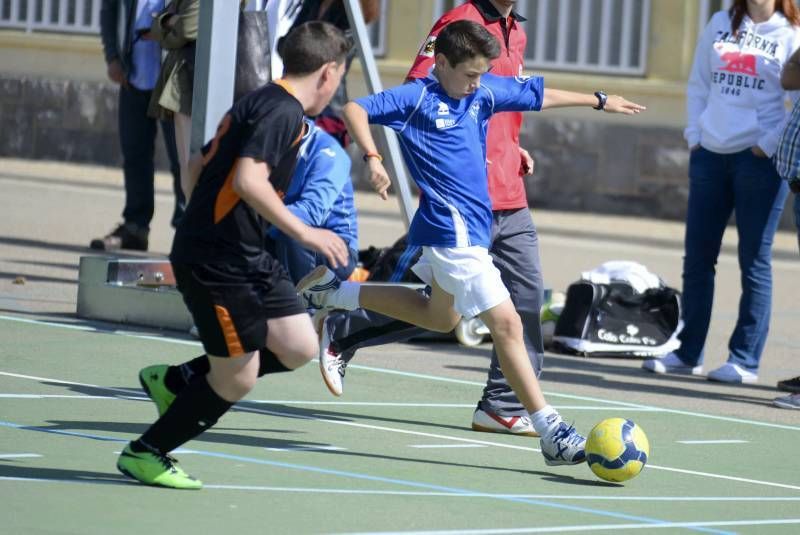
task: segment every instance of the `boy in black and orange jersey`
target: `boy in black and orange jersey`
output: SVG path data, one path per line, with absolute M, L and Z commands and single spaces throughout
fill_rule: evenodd
M 181 391 L 161 416 L 140 438 L 128 444 L 116 463 L 119 471 L 146 484 L 195 490 L 203 485 L 179 467 L 168 453 L 211 427 L 232 405 L 250 391 L 261 374 L 293 370 L 314 358 L 318 351 L 317 339 L 310 318 L 296 296 L 294 286 L 282 266 L 264 250 L 264 239 L 270 224 L 308 248 L 318 251 L 336 266 L 347 261 L 348 249 L 342 240 L 330 231 L 306 226 L 285 207 L 281 199 L 291 177 L 304 127 L 303 115 L 317 115 L 327 104 L 340 83 L 350 43 L 338 29 L 327 23 L 311 22 L 294 29 L 284 40 L 280 51 L 285 64 L 285 77 L 245 96 L 232 107 L 220 123 L 216 136 L 189 165 L 193 188 L 185 216 L 177 230 L 170 256 L 178 287 L 196 325 L 211 366 L 208 375 L 197 376 Z M 140 379 L 149 396 L 159 396 L 149 388 L 149 378 L 140 374 Z

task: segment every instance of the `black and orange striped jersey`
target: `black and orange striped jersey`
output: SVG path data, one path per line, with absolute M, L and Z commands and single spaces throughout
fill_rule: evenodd
M 281 198 L 287 189 L 293 173 L 304 128 L 302 104 L 291 94 L 291 88 L 280 80 L 248 94 L 236 102 L 221 121 L 214 139 L 203 147 L 203 168 L 184 215 L 177 228 L 170 256 L 171 261 L 188 264 L 222 264 L 251 265 L 259 263 L 264 254 L 264 242 L 269 223 L 237 195 L 232 186 L 238 157 L 247 157 L 266 162 L 271 170 L 269 180 Z

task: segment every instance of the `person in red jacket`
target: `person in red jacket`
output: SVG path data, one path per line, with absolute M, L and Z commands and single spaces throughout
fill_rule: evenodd
M 537 232 L 529 212 L 523 176 L 533 174 L 534 163 L 530 155 L 518 143 L 523 114 L 515 112 L 494 114 L 488 125 L 487 142 L 487 158 L 489 189 L 493 212 L 492 244 L 490 252 L 523 322 L 525 344 L 532 365 L 538 376 L 541 372 L 544 351 L 539 314 L 543 299 L 543 286 Z M 457 20 L 471 20 L 484 26 L 500 43 L 501 55 L 491 63 L 492 75 L 522 76 L 525 48 L 527 39 L 521 24 L 525 19 L 513 10 L 515 0 L 470 0 L 446 13 L 437 21 L 420 50 L 407 78 L 421 78 L 427 76 L 434 63 L 434 45 L 438 34 L 446 25 Z M 420 329 L 403 322 L 389 320 L 367 311 L 358 310 L 347 312 L 334 311 L 322 322 L 320 365 L 327 386 L 334 395 L 342 395 L 345 368 L 357 349 L 404 339 L 418 333 Z M 501 371 L 496 352 L 493 351 L 488 379 L 481 398 L 473 415 L 472 428 L 477 431 L 500 432 L 531 436 L 536 436 L 529 417 Z M 605 103 L 606 94 L 597 92 L 599 110 Z M 414 256 L 407 251 L 406 257 Z

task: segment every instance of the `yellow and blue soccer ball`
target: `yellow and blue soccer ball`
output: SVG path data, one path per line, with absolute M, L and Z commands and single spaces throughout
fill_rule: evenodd
M 592 471 L 599 477 L 607 481 L 620 482 L 628 480 L 639 474 L 647 462 L 650 450 L 647 437 L 642 429 L 632 421 L 624 418 L 609 418 L 599 423 L 592 429 L 587 438 L 585 449 L 587 462 Z

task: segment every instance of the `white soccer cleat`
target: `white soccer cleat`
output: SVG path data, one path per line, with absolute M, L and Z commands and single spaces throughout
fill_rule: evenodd
M 329 295 L 339 289 L 341 283 L 334 273 L 324 265 L 320 265 L 298 282 L 295 289 L 300 293 L 305 301 L 308 308 L 317 309 L 317 310 L 334 308 L 333 303 L 329 303 Z
M 553 425 L 540 440 L 540 445 L 546 464 L 551 466 L 579 464 L 586 460 L 585 451 L 586 438 L 581 435 L 571 426 L 562 421 L 555 425 Z
M 339 354 L 335 353 L 331 345 L 331 338 L 325 320 L 321 322 L 321 330 L 319 360 L 320 369 L 324 382 L 331 393 L 335 396 L 341 396 L 343 392 L 343 382 L 347 363 Z

